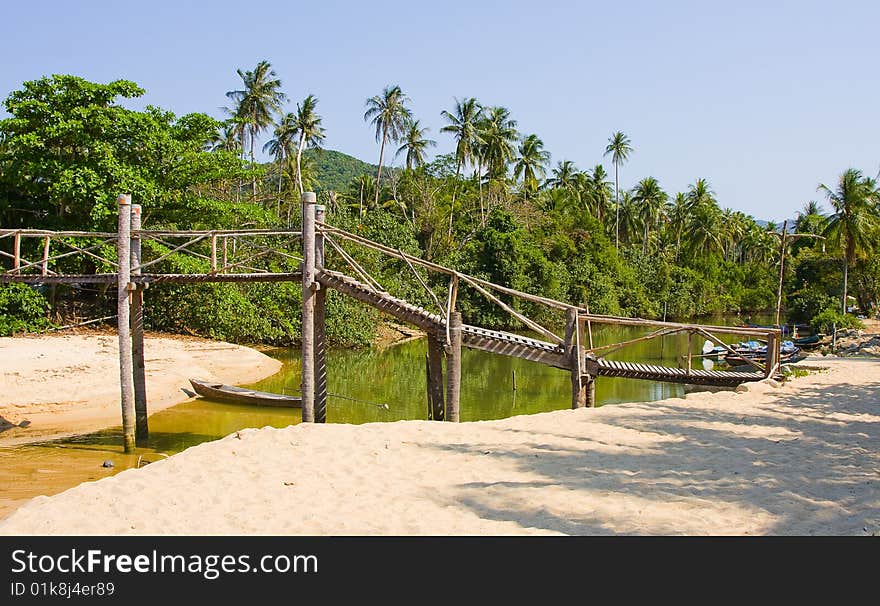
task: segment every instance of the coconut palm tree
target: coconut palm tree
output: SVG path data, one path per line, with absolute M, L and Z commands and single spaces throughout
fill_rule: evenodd
M 817 189 L 823 192 L 831 205 L 833 212 L 829 217 L 823 234 L 831 245 L 842 251 L 843 257 L 843 282 L 842 303 L 843 313 L 847 312 L 848 271 L 857 259 L 873 252 L 878 246 L 877 242 L 880 235 L 880 217 L 877 212 L 880 201 L 880 192 L 875 179 L 864 177 L 859 170 L 850 168 L 839 177 L 838 185 L 833 189 L 823 184 L 819 185 Z
M 818 202 L 811 200 L 806 203 L 801 211 L 799 211 L 795 222 L 795 233 L 820 234 L 824 229 L 825 217 L 821 207 Z
M 295 125 L 296 116 L 292 113 L 286 113 L 281 118 L 274 130 L 273 137 L 263 147 L 263 151 L 268 153 L 274 156 L 278 173 L 278 192 L 277 209 L 276 214 L 280 217 L 282 186 L 283 174 L 286 161 L 293 155 L 295 147 Z
M 403 138 L 403 143 L 397 150 L 395 158 L 406 151 L 405 164 L 407 169 L 412 169 L 424 165 L 426 161 L 425 156 L 428 147 L 437 146 L 436 141 L 426 138 L 425 135 L 430 129 L 426 127 L 421 129 L 420 120 L 412 120 L 408 125 Z
M 245 147 L 245 134 L 249 135 L 251 166 L 255 167 L 254 148 L 257 136 L 273 123 L 273 118 L 280 110 L 287 97 L 281 90 L 281 82 L 268 61 L 263 60 L 251 71 L 243 71 L 239 68 L 237 72 L 243 83 L 243 89 L 227 91 L 226 96 L 237 103 L 232 111 L 235 118 L 239 121 L 242 151 Z M 252 169 L 252 197 L 256 198 L 256 174 Z
M 537 135 L 531 134 L 524 138 L 519 147 L 519 157 L 514 166 L 514 178 L 522 179 L 523 191 L 527 194 L 536 192 L 545 175 L 545 168 L 550 159 L 550 153 L 543 149 L 543 143 Z
M 546 185 L 550 187 L 569 190 L 574 192 L 578 182 L 577 179 L 579 172 L 574 162 L 568 160 L 558 162 L 556 167 L 552 171 L 552 177 L 546 181 Z
M 301 196 L 304 191 L 302 173 L 302 154 L 305 147 L 317 148 L 325 138 L 325 132 L 321 125 L 322 119 L 316 112 L 317 98 L 313 95 L 309 95 L 298 105 L 293 125 L 294 133 L 298 139 L 296 158 L 296 180 Z
M 476 168 L 478 163 L 478 150 L 483 141 L 480 136 L 478 126 L 483 115 L 483 108 L 475 98 L 469 98 L 462 100 L 456 98 L 453 112 L 443 110 L 440 115 L 449 123 L 441 128 L 441 132 L 447 132 L 452 134 L 456 144 L 454 155 L 456 160 L 456 183 L 453 193 L 450 211 L 449 234 L 452 234 L 455 200 L 457 192 L 458 178 L 464 165 L 469 164 Z
M 666 213 L 668 217 L 668 224 L 675 236 L 676 245 L 675 260 L 677 261 L 680 253 L 681 245 L 681 236 L 687 224 L 689 209 L 687 197 L 685 193 L 680 192 L 676 194 L 674 201 L 670 203 L 667 207 Z
M 689 185 L 686 196 L 688 204 L 688 210 L 692 211 L 703 205 L 713 205 L 717 206 L 717 203 L 714 192 L 711 188 L 707 180 L 703 178 L 698 178 L 694 184 Z
M 610 211 L 612 195 L 611 185 L 607 178 L 607 174 L 603 166 L 600 164 L 595 166 L 591 172 L 587 174 L 583 183 L 584 191 L 584 196 L 590 211 L 602 223 L 604 218 Z
M 487 179 L 502 179 L 507 175 L 508 166 L 514 159 L 516 155 L 516 144 L 519 138 L 516 121 L 510 118 L 509 109 L 498 106 L 484 108 L 482 118 L 478 123 L 478 135 L 482 142 L 479 149 L 478 157 L 487 170 Z
M 411 112 L 405 105 L 410 100 L 402 91 L 399 85 L 388 85 L 383 90 L 381 94 L 368 98 L 365 104 L 367 108 L 363 119 L 374 126 L 376 141 L 381 142 L 379 160 L 375 188 L 375 195 L 374 206 L 378 207 L 378 200 L 380 189 L 380 184 L 385 145 L 389 139 L 395 142 L 399 141 L 405 132 L 406 126 L 412 119 Z
M 619 190 L 619 168 L 620 164 L 626 162 L 629 156 L 633 151 L 629 138 L 622 132 L 618 131 L 609 138 L 604 155 L 607 156 L 611 154 L 613 163 L 615 167 L 615 195 L 617 211 L 615 224 L 616 244 L 619 248 L 619 207 L 620 203 Z
M 664 211 L 666 202 L 668 197 L 654 177 L 646 177 L 641 180 L 633 190 L 633 201 L 636 206 L 636 211 L 644 228 L 643 251 L 646 255 L 651 226 L 657 226 Z

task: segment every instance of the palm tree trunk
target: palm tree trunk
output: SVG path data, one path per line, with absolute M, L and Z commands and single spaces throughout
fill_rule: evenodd
M 250 141 L 250 158 L 251 162 L 252 184 L 252 201 L 256 201 L 256 175 L 254 170 L 255 164 L 254 148 L 255 142 L 255 133 L 252 131 Z
M 646 220 L 645 227 L 645 232 L 643 244 L 643 254 L 646 255 L 647 253 L 647 247 L 649 236 L 649 224 Z
M 619 251 L 619 194 L 618 171 L 618 164 L 619 163 L 615 162 L 615 198 L 616 202 L 615 217 L 615 237 L 616 247 Z
M 845 257 L 844 261 L 843 276 L 843 290 L 842 303 L 843 313 L 846 314 L 847 312 L 847 300 L 848 278 L 848 272 L 849 262 Z
M 460 161 L 457 165 L 456 176 L 453 192 L 452 200 L 450 210 L 450 218 L 448 232 L 449 237 L 451 238 L 453 230 L 454 207 L 460 175 L 461 165 Z
M 281 194 L 282 190 L 283 170 L 284 155 L 282 154 L 278 170 L 279 170 L 278 181 L 278 192 L 276 210 L 276 215 L 280 221 L 281 218 L 280 214 L 281 210 Z
M 299 189 L 301 195 L 304 193 L 304 189 L 302 181 L 301 170 L 301 159 L 304 146 L 305 142 L 305 133 L 301 133 L 300 142 L 298 147 L 296 161 L 296 167 L 297 181 Z
M 481 216 L 481 224 L 485 226 L 486 220 L 486 213 L 484 207 L 483 193 L 482 180 L 482 163 L 480 159 L 477 165 L 477 176 L 479 183 L 479 193 Z
M 378 209 L 378 202 L 380 187 L 380 182 L 384 152 L 387 136 L 387 128 L 383 130 L 383 136 L 381 145 L 380 150 L 380 154 L 377 174 L 374 207 Z

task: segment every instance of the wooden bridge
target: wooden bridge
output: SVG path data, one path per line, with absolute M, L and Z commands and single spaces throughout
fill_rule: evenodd
M 571 378 L 572 407 L 594 406 L 595 378 L 602 376 L 713 386 L 731 386 L 775 376 L 779 370 L 779 330 L 685 324 L 591 314 L 586 308 L 501 286 L 393 249 L 326 223 L 324 206 L 317 205 L 314 193 L 303 194 L 303 231 L 242 229 L 238 230 L 168 231 L 141 229 L 141 207 L 130 204 L 130 196 L 120 196 L 117 233 L 0 229 L 0 240 L 11 238 L 11 251 L 0 250 L 7 264 L 0 271 L 0 283 L 125 285 L 117 290 L 121 396 L 125 450 L 133 450 L 136 441 L 148 436 L 143 340 L 144 290 L 154 283 L 301 281 L 302 288 L 302 390 L 304 422 L 325 422 L 327 403 L 324 319 L 327 289 L 331 288 L 427 332 L 427 371 L 428 417 L 435 420 L 460 420 L 461 347 L 533 361 L 567 371 Z M 692 336 L 697 335 L 729 349 L 719 334 L 766 340 L 768 345 L 765 362 L 749 361 L 751 371 L 718 371 L 693 368 Z M 342 242 L 402 261 L 433 302 L 429 310 L 390 293 L 359 264 Z M 465 324 L 455 306 L 460 288 L 471 288 L 513 317 L 539 339 Z M 614 360 L 605 356 L 635 343 L 680 333 L 689 335 L 678 367 Z M 501 297 L 546 307 L 564 316 L 565 330 L 561 336 L 520 312 Z M 648 334 L 626 341 L 594 347 L 593 325 L 635 326 L 653 330 Z M 448 275 L 445 302 L 441 300 L 417 269 Z M 301 242 L 302 256 L 291 254 L 290 244 Z M 189 263 L 171 264 L 170 260 L 185 256 Z M 81 273 L 84 260 L 94 271 Z M 74 268 L 80 273 L 66 273 L 65 268 Z M 185 264 L 187 272 L 174 268 Z

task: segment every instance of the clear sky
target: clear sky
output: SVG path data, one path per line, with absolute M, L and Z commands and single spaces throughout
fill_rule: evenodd
M 3 33 L 0 37 L 0 98 L 26 81 L 55 73 L 68 73 L 99 81 L 131 79 L 148 91 L 143 101 L 181 114 L 199 110 L 221 118 L 226 92 L 239 86 L 236 68 L 250 69 L 263 58 L 271 61 L 293 103 L 310 93 L 317 94 L 328 137 L 325 145 L 375 163 L 379 153 L 371 128 L 363 121 L 364 101 L 388 84 L 399 84 L 411 98 L 414 115 L 430 128 L 440 154 L 452 150 L 451 137 L 440 133 L 440 110 L 451 109 L 454 97 L 474 96 L 486 104 L 508 106 L 523 133 L 538 133 L 555 162 L 568 158 L 584 169 L 601 162 L 606 140 L 618 129 L 630 136 L 636 151 L 621 172 L 621 186 L 631 187 L 637 179 L 652 174 L 668 192 L 682 191 L 699 176 L 709 180 L 722 205 L 765 219 L 789 218 L 809 199 L 822 199 L 815 189 L 819 182 L 831 183 L 849 166 L 875 176 L 880 168 L 880 80 L 878 76 L 880 3 L 876 1 L 590 2 L 445 0 L 441 1 L 276 2 L 60 1 L 29 0 L 3 2 Z

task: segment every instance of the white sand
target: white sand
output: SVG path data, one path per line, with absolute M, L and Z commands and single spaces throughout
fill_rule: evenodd
M 121 424 L 118 354 L 118 339 L 115 335 L 86 334 L 0 338 L 0 446 L 10 445 L 86 432 Z M 280 362 L 250 348 L 198 338 L 151 335 L 145 337 L 145 360 L 149 413 L 153 413 L 188 399 L 180 387 L 189 387 L 189 377 L 232 383 L 253 382 L 277 372 L 281 366 Z
M 268 534 L 391 535 L 608 534 L 794 534 L 853 535 L 880 533 L 880 360 L 821 360 L 832 369 L 779 387 L 753 383 L 746 392 L 697 393 L 681 399 L 515 417 L 499 421 L 455 424 L 409 421 L 363 425 L 306 425 L 249 430 L 189 449 L 166 460 L 77 487 L 55 496 L 35 498 L 0 523 L 0 534 Z

